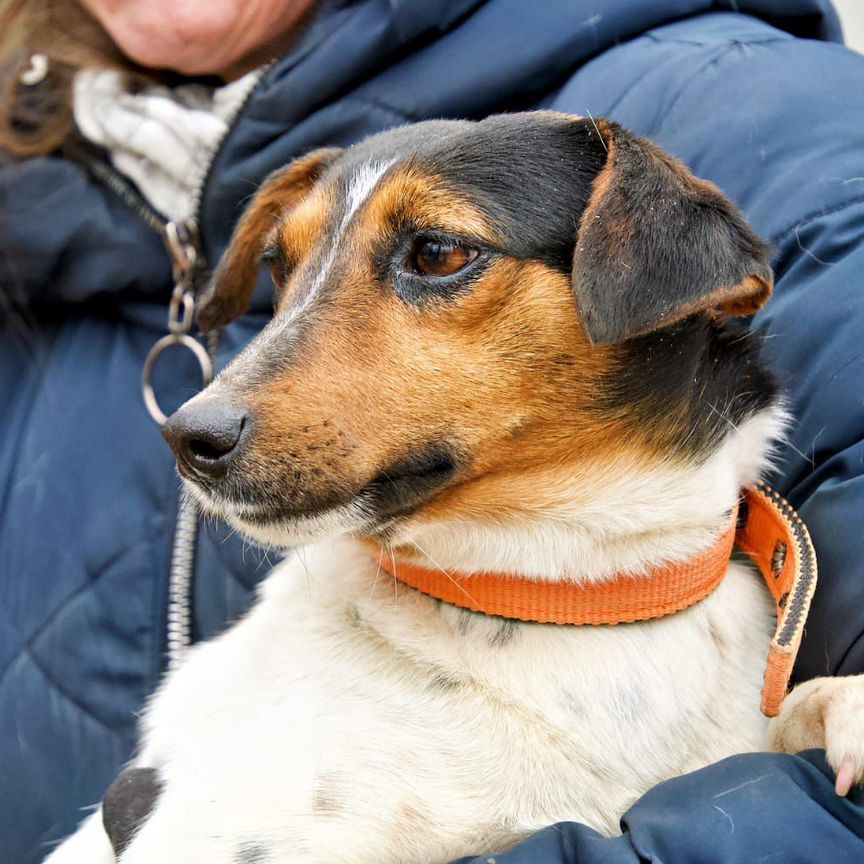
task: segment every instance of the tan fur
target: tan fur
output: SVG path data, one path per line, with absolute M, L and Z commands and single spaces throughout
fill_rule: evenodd
M 614 360 L 614 349 L 592 348 L 579 325 L 567 279 L 540 262 L 505 259 L 493 265 L 466 296 L 421 312 L 376 285 L 366 263 L 375 232 L 390 219 L 409 215 L 417 222 L 438 225 L 461 235 L 494 235 L 482 216 L 464 204 L 454 209 L 450 192 L 422 182 L 424 208 L 410 209 L 420 178 L 411 173 L 390 179 L 372 198 L 349 239 L 353 253 L 342 257 L 343 277 L 337 292 L 315 308 L 303 339 L 302 358 L 246 396 L 257 419 L 256 449 L 262 473 L 303 453 L 304 476 L 296 479 L 315 495 L 316 475 L 353 489 L 369 481 L 379 468 L 429 439 L 437 427 L 443 436 L 460 441 L 472 462 L 456 486 L 446 490 L 419 515 L 418 520 L 500 511 L 502 499 L 516 511 L 528 512 L 543 506 L 550 466 L 584 463 L 618 448 L 638 452 L 644 447 L 627 444 L 626 421 L 594 406 L 599 382 Z M 279 232 L 292 255 L 321 233 L 325 220 L 321 207 L 328 197 L 323 191 L 294 209 Z M 296 298 L 290 283 L 283 292 L 278 311 L 287 315 Z M 301 265 L 294 280 L 299 287 L 308 279 Z M 440 200 L 441 212 L 430 203 Z
M 332 198 L 327 187 L 317 186 L 292 206 L 290 206 L 273 233 L 273 238 L 281 247 L 289 264 L 295 266 L 309 256 L 314 248 L 322 239 L 326 230 L 329 211 L 333 204 Z M 285 298 L 285 285 L 274 275 L 274 283 L 276 290 L 277 310 Z
M 387 226 L 400 217 L 410 217 L 419 231 L 434 229 L 459 236 L 473 237 L 494 245 L 501 240 L 500 234 L 484 215 L 461 192 L 439 178 L 426 175 L 418 168 L 408 165 L 390 173 L 381 183 L 365 207 L 364 229 L 372 237 L 377 229 Z

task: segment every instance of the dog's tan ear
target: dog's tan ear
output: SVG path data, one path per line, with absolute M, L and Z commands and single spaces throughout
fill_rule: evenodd
M 280 216 L 307 195 L 323 172 L 343 151 L 338 148 L 321 148 L 298 159 L 267 177 L 235 228 L 230 244 L 214 272 L 207 288 L 200 299 L 197 314 L 198 325 L 205 332 L 228 323 L 245 312 L 251 301 L 260 267 L 260 259 L 269 230 L 275 225 Z
M 610 344 L 650 332 L 701 311 L 720 311 L 732 315 L 751 315 L 769 299 L 773 283 L 768 246 L 753 232 L 738 209 L 712 184 L 694 177 L 682 164 L 649 143 L 630 134 L 616 124 L 600 120 L 595 127 L 607 151 L 606 164 L 594 180 L 590 200 L 581 217 L 574 253 L 572 277 L 583 326 L 594 344 Z

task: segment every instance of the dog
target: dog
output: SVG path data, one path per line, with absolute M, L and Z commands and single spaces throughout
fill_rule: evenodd
M 543 623 L 539 608 L 525 616 L 492 614 L 472 595 L 490 581 L 496 591 L 535 585 L 591 597 L 607 583 L 651 585 L 658 574 L 689 573 L 728 533 L 740 492 L 759 480 L 786 420 L 777 386 L 758 358 L 758 339 L 733 319 L 754 314 L 772 293 L 769 252 L 728 199 L 661 150 L 611 122 L 538 111 L 471 121 L 430 121 L 381 133 L 351 148 L 317 150 L 270 176 L 244 213 L 198 312 L 203 328 L 224 325 L 247 309 L 262 265 L 272 272 L 277 302 L 273 320 L 208 387 L 179 410 L 163 429 L 183 478 L 199 504 L 262 545 L 295 549 L 265 580 L 254 608 L 225 634 L 194 648 L 160 688 L 143 717 L 139 752 L 94 815 L 48 859 L 52 864 L 272 864 L 337 861 L 426 864 L 509 847 L 536 828 L 572 819 L 614 835 L 620 815 L 645 791 L 663 780 L 746 750 L 826 747 L 841 795 L 864 777 L 864 684 L 862 678 L 822 679 L 796 687 L 771 725 L 758 707 L 776 605 L 753 569 L 720 549 L 720 577 L 701 599 L 607 623 Z M 454 585 L 450 601 L 406 584 L 402 570 Z

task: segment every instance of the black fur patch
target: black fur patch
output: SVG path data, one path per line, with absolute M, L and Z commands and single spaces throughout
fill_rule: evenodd
M 150 815 L 162 790 L 162 782 L 157 770 L 153 768 L 136 768 L 123 771 L 110 786 L 103 799 L 102 806 L 103 825 L 113 848 L 115 856 L 119 857 L 127 847 L 137 832 Z
M 508 619 L 505 619 L 495 622 L 495 628 L 489 635 L 488 640 L 491 647 L 496 648 L 500 648 L 509 644 L 515 637 L 521 625 L 516 621 Z
M 364 490 L 364 497 L 377 515 L 386 516 L 406 514 L 427 500 L 447 483 L 458 471 L 459 463 L 452 451 L 446 446 L 433 444 L 389 466 L 380 472 Z
M 618 360 L 597 392 L 597 403 L 601 411 L 612 410 L 626 416 L 634 425 L 634 431 L 666 436 L 666 440 L 656 440 L 658 445 L 695 456 L 711 453 L 731 431 L 749 417 L 773 404 L 777 398 L 777 386 L 773 377 L 760 362 L 758 338 L 739 322 L 731 321 L 719 324 L 701 315 L 695 315 L 677 324 L 625 342 L 618 348 Z
M 367 161 L 390 161 L 413 166 L 452 185 L 453 190 L 469 198 L 505 236 L 504 248 L 498 250 L 512 257 L 542 260 L 570 273 L 578 219 L 591 197 L 593 180 L 606 163 L 606 148 L 593 124 L 548 111 L 492 116 L 480 122 L 458 121 L 428 121 L 399 128 L 370 137 L 349 150 L 330 167 L 329 172 L 347 175 Z
M 591 197 L 593 181 L 606 162 L 605 146 L 590 122 L 539 113 L 490 117 L 475 126 L 470 135 L 461 135 L 441 143 L 427 156 L 418 160 L 470 198 L 506 237 L 505 254 L 515 258 L 540 260 L 566 273 L 570 273 L 579 220 Z
M 242 466 L 235 479 L 229 478 L 218 485 L 219 494 L 236 503 L 239 508 L 255 505 L 260 509 L 240 515 L 251 524 L 267 524 L 300 517 L 313 517 L 357 500 L 361 501 L 365 511 L 381 520 L 408 516 L 446 485 L 464 464 L 453 448 L 445 444 L 433 443 L 386 467 L 363 487 L 334 486 L 322 494 L 300 493 L 294 488 L 281 483 L 248 482 L 243 479 Z M 303 478 L 302 462 L 292 462 L 294 479 L 300 482 Z M 293 459 L 296 454 L 293 450 L 288 456 Z

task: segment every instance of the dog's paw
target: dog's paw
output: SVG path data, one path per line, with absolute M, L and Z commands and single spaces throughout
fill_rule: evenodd
M 771 749 L 791 754 L 809 748 L 825 748 L 829 763 L 836 774 L 836 790 L 838 795 L 845 796 L 853 785 L 864 784 L 864 675 L 832 678 L 818 678 L 795 687 L 786 700 L 779 716 L 771 721 L 769 728 L 769 742 Z

